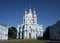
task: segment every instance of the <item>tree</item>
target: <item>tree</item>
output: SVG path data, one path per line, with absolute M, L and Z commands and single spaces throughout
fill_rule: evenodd
M 15 27 L 10 27 L 8 30 L 8 38 L 11 39 L 16 39 L 17 33 L 17 31 Z
M 50 28 L 49 30 L 50 26 L 49 25 L 46 29 L 46 30 L 43 34 L 44 39 L 50 39 Z

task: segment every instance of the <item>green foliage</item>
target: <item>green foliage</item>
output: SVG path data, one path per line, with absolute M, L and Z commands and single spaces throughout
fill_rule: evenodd
M 10 27 L 8 31 L 8 36 L 9 40 L 10 38 L 15 39 L 17 35 L 17 31 L 15 27 Z
M 46 29 L 46 30 L 43 34 L 44 39 L 50 39 L 50 28 L 49 30 L 50 26 L 49 25 Z

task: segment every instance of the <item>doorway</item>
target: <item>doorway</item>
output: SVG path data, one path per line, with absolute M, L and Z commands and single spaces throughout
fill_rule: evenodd
M 31 33 L 29 33 L 29 39 L 31 39 Z

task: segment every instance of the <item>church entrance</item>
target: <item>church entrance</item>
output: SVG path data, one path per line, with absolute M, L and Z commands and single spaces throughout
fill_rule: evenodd
M 29 33 L 29 39 L 31 39 L 31 33 Z

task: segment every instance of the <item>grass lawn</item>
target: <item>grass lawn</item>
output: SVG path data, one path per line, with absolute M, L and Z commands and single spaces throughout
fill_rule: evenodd
M 9 40 L 5 41 L 1 41 L 0 43 L 46 43 L 46 41 L 42 40 Z

